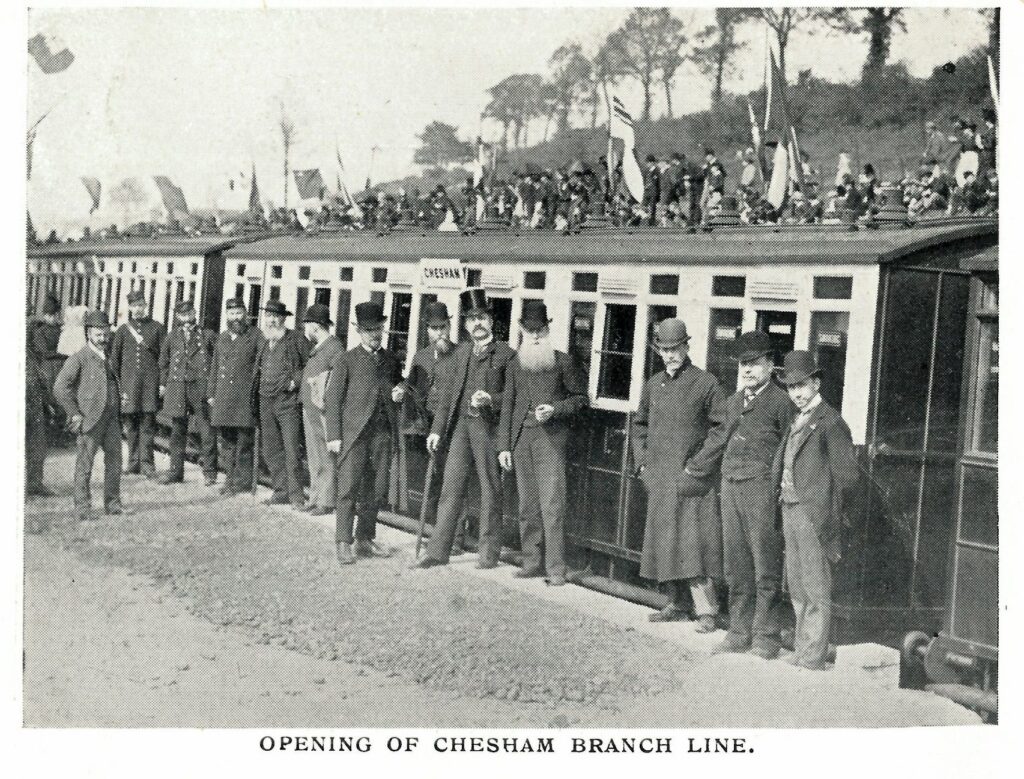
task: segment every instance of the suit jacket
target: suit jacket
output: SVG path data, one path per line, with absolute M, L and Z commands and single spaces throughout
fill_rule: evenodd
M 287 364 L 287 371 L 296 386 L 292 391 L 285 387 L 278 387 L 275 396 L 276 400 L 299 404 L 299 389 L 302 383 L 303 370 L 309 355 L 311 344 L 303 334 L 293 330 L 286 330 L 275 348 L 285 349 L 284 358 Z M 264 338 L 261 343 L 256 360 L 253 388 L 254 395 L 259 395 L 261 391 L 261 378 L 260 373 L 264 354 L 268 348 L 269 342 Z
M 398 430 L 397 409 L 391 398 L 391 390 L 402 381 L 401 366 L 394 354 L 382 348 L 383 360 L 378 367 L 374 357 L 360 345 L 336 356 L 327 386 L 325 404 L 326 436 L 328 441 L 342 441 L 338 461 L 344 458 L 356 440 L 371 420 L 376 409 L 379 396 L 383 392 L 394 441 L 397 446 Z
M 132 320 L 131 325 L 142 339 L 139 343 L 129 329 L 129 323 L 122 324 L 115 332 L 109 352 L 112 368 L 118 379 L 122 394 L 121 413 L 130 414 L 142 412 L 155 413 L 158 409 L 160 377 L 160 359 L 166 331 L 162 325 L 148 317 L 141 320 Z
M 163 403 L 163 412 L 172 417 L 182 417 L 187 415 L 187 390 L 185 385 L 189 383 L 200 383 L 203 396 L 207 398 L 208 373 L 215 342 L 215 334 L 194 324 L 187 339 L 181 326 L 175 327 L 164 341 L 160 359 L 160 384 L 166 387 Z
M 86 433 L 93 429 L 101 418 L 108 400 L 108 364 L 87 345 L 67 359 L 58 374 L 55 382 L 54 391 L 56 399 L 65 411 L 68 417 L 79 415 L 83 417 L 82 432 Z
M 302 373 L 303 378 L 300 390 L 300 397 L 305 410 L 310 413 L 322 413 L 313 403 L 311 379 L 323 380 L 323 374 L 327 374 L 331 369 L 337 356 L 345 351 L 339 339 L 335 336 L 331 335 L 311 351 Z
M 457 420 L 469 398 L 464 397 L 469 369 L 470 360 L 474 358 L 472 341 L 465 341 L 458 346 L 453 355 L 454 360 L 452 381 L 442 389 L 432 426 L 431 433 L 440 435 L 443 441 L 449 438 Z M 487 353 L 484 390 L 490 394 L 492 401 L 491 406 L 481 408 L 481 416 L 494 427 L 497 425 L 502 408 L 507 366 L 516 353 L 504 342 L 493 340 L 486 348 Z
M 746 407 L 743 389 L 730 396 L 726 403 L 728 438 L 721 467 L 723 477 L 737 481 L 770 476 L 774 458 L 780 443 L 787 435 L 796 409 L 786 391 L 772 380 Z
M 413 435 L 426 435 L 430 430 L 432 420 L 437 410 L 438 401 L 445 388 L 452 378 L 455 350 L 454 346 L 445 354 L 435 358 L 435 348 L 431 345 L 418 350 L 414 355 L 408 375 L 404 383 L 407 395 L 403 408 L 402 433 Z
M 517 358 L 512 360 L 507 371 L 496 444 L 496 451 L 513 451 L 521 435 L 525 421 L 534 411 L 537 403 L 549 403 L 554 409 L 552 416 L 542 427 L 549 432 L 564 430 L 572 425 L 578 412 L 587 404 L 586 389 L 580 372 L 572 359 L 563 352 L 555 351 L 556 362 L 555 367 L 549 370 L 528 375 Z M 532 382 L 533 401 L 526 389 L 526 381 Z
M 253 381 L 257 366 L 257 357 L 264 339 L 259 329 L 255 327 L 250 327 L 233 339 L 228 331 L 220 333 L 216 340 L 209 373 L 207 392 L 209 398 L 213 399 L 211 410 L 211 424 L 218 427 L 233 427 L 252 428 L 256 424 L 251 401 Z
M 843 524 L 849 524 L 846 517 L 847 506 L 859 479 L 859 467 L 854 452 L 850 430 L 838 412 L 823 400 L 811 413 L 806 425 L 794 439 L 796 450 L 793 467 L 794 488 L 817 533 L 825 551 L 833 562 L 838 561 L 841 555 L 841 529 Z M 783 471 L 785 450 L 788 439 L 788 430 L 775 455 L 772 472 L 775 489 L 780 490 Z

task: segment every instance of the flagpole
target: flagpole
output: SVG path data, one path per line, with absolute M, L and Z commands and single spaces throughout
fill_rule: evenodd
M 615 195 L 616 191 L 615 172 L 614 147 L 611 131 L 612 117 L 612 109 L 608 92 L 607 84 L 603 84 L 603 89 L 606 100 L 606 106 L 608 113 L 608 119 L 607 130 L 608 134 L 606 163 L 607 167 L 609 187 L 608 200 L 612 207 L 613 217 L 615 210 Z

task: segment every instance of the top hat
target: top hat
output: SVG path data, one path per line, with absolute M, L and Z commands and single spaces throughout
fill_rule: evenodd
M 786 385 L 790 385 L 800 383 L 813 376 L 820 376 L 822 371 L 818 366 L 812 353 L 808 351 L 797 350 L 788 353 L 785 357 L 782 371 L 779 376 L 779 380 Z
M 288 310 L 286 305 L 281 300 L 268 300 L 262 310 L 268 313 L 279 316 L 286 317 L 291 316 L 293 313 Z
M 485 290 L 481 288 L 469 288 L 460 293 L 460 302 L 463 315 L 467 316 L 476 313 L 491 313 L 491 304 L 487 297 Z
M 548 316 L 546 306 L 543 301 L 535 300 L 525 300 L 522 305 L 522 313 L 519 321 L 521 326 L 528 331 L 536 331 L 547 325 L 552 321 Z
M 654 343 L 656 347 L 669 349 L 686 343 L 690 340 L 685 323 L 681 320 L 676 318 L 672 318 L 663 320 L 655 326 Z
M 450 321 L 450 317 L 445 303 L 438 301 L 427 303 L 424 314 L 425 322 L 427 327 L 447 327 Z
M 245 310 L 246 307 L 243 300 L 240 298 L 231 298 L 226 302 L 225 306 L 226 310 L 236 309 L 240 309 Z
M 143 291 L 140 288 L 139 290 L 135 290 L 129 293 L 127 297 L 127 302 L 129 305 L 137 303 L 145 303 L 145 296 Z
M 44 301 L 42 312 L 45 315 L 50 315 L 57 314 L 60 309 L 60 302 L 54 295 L 48 294 Z
M 91 327 L 96 328 L 109 328 L 110 324 L 107 316 L 105 312 L 96 310 L 88 310 L 83 317 L 83 326 L 87 329 Z
M 982 116 L 985 121 L 991 122 L 994 124 L 997 120 L 997 114 L 995 110 L 991 108 L 982 108 Z
M 305 312 L 303 319 L 304 323 L 315 323 L 325 328 L 330 327 L 333 323 L 330 317 L 330 312 L 328 306 L 321 304 L 312 304 Z
M 376 303 L 370 302 L 364 302 L 355 305 L 356 327 L 364 329 L 371 329 L 381 326 L 386 320 L 382 306 Z
M 175 314 L 181 314 L 190 313 L 195 311 L 194 301 L 190 300 L 184 300 L 178 302 L 175 306 Z
M 760 331 L 749 331 L 738 336 L 735 342 L 735 351 L 739 362 L 750 362 L 766 355 L 771 354 L 774 350 L 771 340 L 767 333 Z

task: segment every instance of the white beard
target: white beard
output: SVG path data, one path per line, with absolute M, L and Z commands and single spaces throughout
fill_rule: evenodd
M 520 346 L 517 352 L 520 364 L 527 372 L 541 372 L 553 369 L 556 364 L 555 351 L 552 346 L 549 338 L 544 338 L 539 344 L 535 344 L 533 340 L 525 340 Z

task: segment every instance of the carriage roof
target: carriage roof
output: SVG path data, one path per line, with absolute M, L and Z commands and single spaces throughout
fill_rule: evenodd
M 94 256 L 112 257 L 167 256 L 204 256 L 214 252 L 223 250 L 239 243 L 239 238 L 226 239 L 223 235 L 205 237 L 169 236 L 160 236 L 153 238 L 134 238 L 124 239 L 88 240 L 30 247 L 28 251 L 28 257 L 33 259 L 54 258 L 70 258 Z

